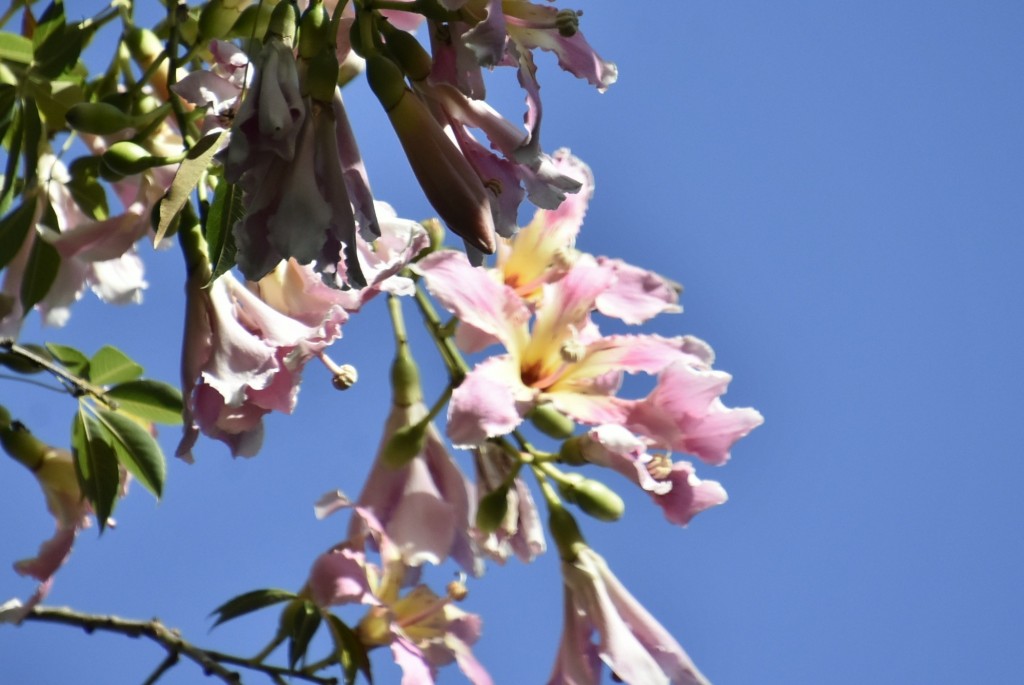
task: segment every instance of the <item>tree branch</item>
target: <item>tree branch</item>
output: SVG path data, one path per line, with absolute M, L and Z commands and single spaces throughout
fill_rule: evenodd
M 198 665 L 207 676 L 213 676 L 230 685 L 236 685 L 242 682 L 240 672 L 229 669 L 226 664 L 262 673 L 277 682 L 287 677 L 322 685 L 337 685 L 338 678 L 319 676 L 304 671 L 260 663 L 253 660 L 195 646 L 183 638 L 178 630 L 169 628 L 156 618 L 148 621 L 131 620 L 111 615 L 101 615 L 81 613 L 66 607 L 53 607 L 37 606 L 25 617 L 25 621 L 54 623 L 80 627 L 88 633 L 98 630 L 120 634 L 133 638 L 145 637 L 157 643 L 167 651 L 167 657 L 146 682 L 153 683 L 181 657 L 185 657 Z

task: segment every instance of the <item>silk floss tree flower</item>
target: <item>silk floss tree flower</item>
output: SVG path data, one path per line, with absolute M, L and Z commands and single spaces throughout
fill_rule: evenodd
M 355 507 L 352 528 L 360 533 L 354 538 L 337 545 L 317 558 L 313 563 L 305 591 L 318 606 L 325 610 L 332 606 L 359 603 L 369 606 L 367 614 L 360 620 L 355 633 L 367 649 L 387 646 L 403 673 L 402 683 L 429 685 L 435 683 L 438 669 L 454 661 L 473 685 L 491 685 L 491 678 L 472 653 L 471 648 L 481 635 L 481 622 L 478 616 L 465 612 L 454 605 L 467 595 L 461 582 L 450 583 L 444 596 L 439 595 L 423 584 L 417 584 L 408 591 L 410 570 L 405 561 L 407 554 L 385 533 L 385 527 L 368 508 Z M 322 500 L 318 512 L 319 517 L 349 505 L 343 498 L 331 495 L 329 504 Z M 380 557 L 380 566 L 367 561 L 365 550 L 366 539 L 371 537 Z

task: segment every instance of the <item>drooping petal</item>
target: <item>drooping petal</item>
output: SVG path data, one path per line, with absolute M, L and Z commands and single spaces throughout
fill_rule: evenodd
M 448 436 L 457 447 L 478 445 L 488 438 L 509 433 L 523 421 L 522 417 L 532 400 L 532 392 L 521 383 L 518 365 L 512 357 L 505 355 L 490 358 L 473 369 L 453 392 L 448 415 Z

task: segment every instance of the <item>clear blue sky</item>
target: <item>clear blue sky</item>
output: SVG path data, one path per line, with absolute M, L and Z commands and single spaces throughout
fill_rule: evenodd
M 685 284 L 684 314 L 660 318 L 658 332 L 696 334 L 715 346 L 719 367 L 735 375 L 726 402 L 761 409 L 767 422 L 736 447 L 730 465 L 700 472 L 723 483 L 732 499 L 679 530 L 643 499 L 627 491 L 627 515 L 617 526 L 585 520 L 585 533 L 627 585 L 677 637 L 705 673 L 719 685 L 1014 682 L 1024 670 L 1024 592 L 1020 584 L 1024 467 L 1024 377 L 1021 360 L 1024 235 L 1024 3 L 926 2 L 674 2 L 586 4 L 581 26 L 591 43 L 620 67 L 620 82 L 600 96 L 541 59 L 546 149 L 569 146 L 595 169 L 598 189 L 578 246 L 658 271 Z M 207 634 L 209 611 L 230 596 L 255 587 L 299 587 L 315 554 L 345 536 L 343 520 L 314 521 L 311 504 L 322 492 L 337 487 L 356 495 L 375 448 L 388 393 L 382 375 L 392 350 L 381 302 L 350 322 L 331 356 L 359 367 L 363 380 L 345 395 L 331 391 L 326 373 L 310 364 L 296 415 L 269 419 L 266 446 L 258 459 L 232 461 L 220 443 L 201 442 L 195 466 L 171 463 L 165 501 L 157 506 L 139 487 L 118 507 L 119 528 L 100 538 L 87 531 L 57 579 L 50 603 L 141 618 L 158 616 L 204 646 L 254 651 L 272 632 L 273 618 L 242 620 Z M 560 582 L 553 554 L 528 567 L 511 562 L 471 584 L 466 608 L 483 614 L 486 634 L 475 650 L 499 683 L 542 683 L 551 669 L 560 629 Z M 143 308 L 113 310 L 83 300 L 65 331 L 41 331 L 35 319 L 24 329 L 25 340 L 73 341 L 88 351 L 118 341 L 156 377 L 176 381 L 182 299 L 179 253 L 146 250 L 151 285 Z M 141 682 L 163 656 L 156 646 L 28 624 L 0 630 L 0 675 L 10 683 Z M 376 192 L 410 218 L 429 215 L 375 102 L 359 86 L 348 99 Z M 0 460 L 1 560 L 28 557 L 52 527 L 29 474 L 9 460 Z M 3 381 L 0 400 L 53 442 L 66 437 L 73 403 Z M 0 599 L 28 595 L 34 585 L 0 568 Z M 198 683 L 198 671 L 184 663 L 160 682 Z M 498 101 L 512 119 L 521 110 L 520 94 L 509 90 Z M 397 674 L 384 655 L 375 663 L 383 683 Z M 164 429 L 161 441 L 172 452 L 178 432 Z M 463 682 L 452 668 L 440 682 Z

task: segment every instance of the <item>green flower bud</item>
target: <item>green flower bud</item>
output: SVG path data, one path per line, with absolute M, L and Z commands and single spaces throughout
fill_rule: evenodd
M 508 507 L 508 488 L 502 487 L 490 492 L 479 500 L 475 523 L 476 527 L 483 533 L 490 533 L 496 531 L 501 525 L 507 515 Z
M 102 163 L 111 171 L 122 176 L 128 176 L 141 173 L 151 168 L 173 163 L 170 158 L 151 155 L 146 149 L 131 141 L 120 141 L 115 143 L 102 154 Z
M 300 20 L 299 25 L 300 30 L 298 51 L 301 58 L 310 59 L 324 51 L 330 49 L 331 40 L 330 27 L 330 18 L 322 2 L 316 2 L 311 4 Z
M 582 445 L 583 441 L 589 439 L 585 436 L 576 436 L 562 442 L 559 452 L 559 460 L 567 464 L 574 465 L 582 465 L 588 462 L 583 453 Z
M 391 468 L 397 469 L 406 465 L 424 451 L 426 438 L 427 423 L 420 422 L 397 430 L 389 439 L 382 451 L 381 457 L 384 464 Z
M 65 117 L 69 126 L 79 132 L 98 135 L 110 135 L 121 131 L 134 125 L 134 120 L 118 108 L 108 104 L 99 102 L 82 102 L 76 104 L 69 109 Z
M 549 520 L 549 529 L 559 551 L 560 557 L 565 561 L 571 563 L 576 559 L 579 549 L 587 546 L 574 517 L 569 512 L 559 505 L 555 505 L 550 507 Z
M 0 404 L 0 431 L 4 431 L 9 430 L 11 422 L 11 416 L 8 410 Z
M 333 99 L 338 82 L 339 66 L 336 55 L 333 51 L 326 50 L 318 53 L 308 61 L 308 67 L 304 84 L 304 94 L 308 95 L 319 102 L 330 104 Z
M 243 11 L 240 3 L 227 0 L 212 0 L 202 9 L 198 22 L 199 34 L 204 41 L 211 39 L 226 37 L 231 29 L 238 21 Z
M 391 30 L 386 32 L 387 47 L 398 61 L 399 65 L 406 75 L 414 81 L 421 81 L 428 77 L 432 68 L 432 59 L 416 38 L 407 32 L 391 28 Z
M 295 37 L 298 18 L 298 11 L 297 7 L 292 0 L 285 0 L 277 5 L 272 12 L 268 29 L 265 36 L 265 40 L 273 37 L 277 37 L 289 44 L 293 43 Z
M 379 54 L 375 54 L 367 58 L 366 73 L 367 79 L 371 88 L 380 101 L 386 112 L 394 110 L 409 91 L 406 85 L 401 71 L 391 59 Z
M 621 497 L 601 482 L 583 477 L 579 474 L 567 474 L 565 480 L 559 483 L 559 489 L 563 497 L 568 501 L 576 505 L 589 515 L 600 520 L 608 522 L 618 520 L 624 512 L 625 506 Z
M 394 404 L 401 406 L 409 406 L 422 400 L 422 393 L 420 385 L 420 378 L 418 368 L 408 349 L 407 345 L 401 345 L 391 365 L 391 380 Z
M 574 422 L 550 404 L 546 403 L 535 406 L 526 416 L 537 429 L 549 436 L 556 439 L 565 439 L 572 436 L 576 426 Z
M 32 471 L 36 471 L 41 467 L 48 451 L 53 448 L 38 439 L 23 425 L 18 421 L 10 422 L 8 414 L 8 422 L 0 430 L 0 444 L 9 455 Z

